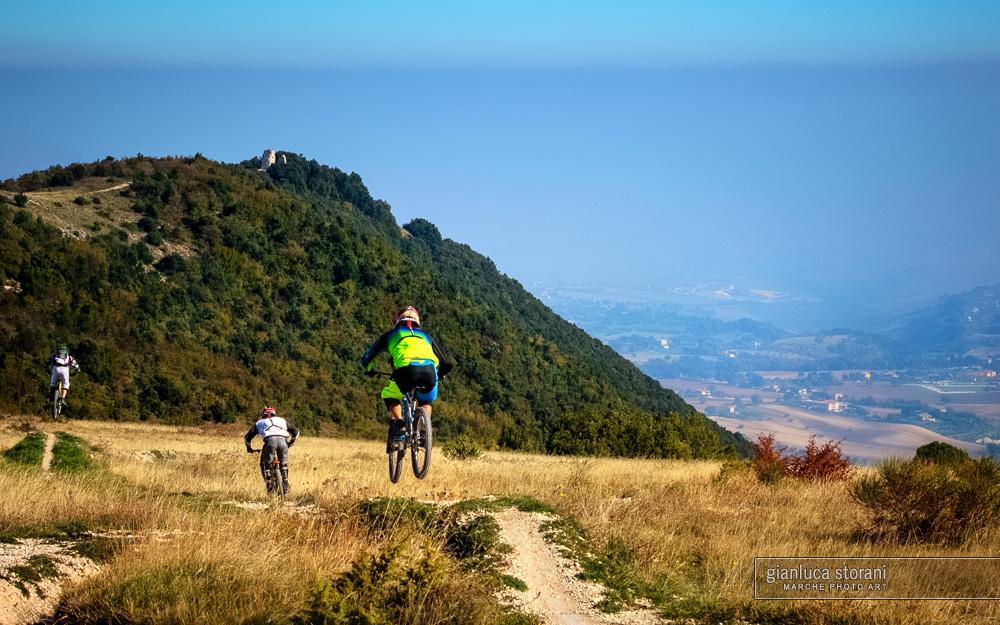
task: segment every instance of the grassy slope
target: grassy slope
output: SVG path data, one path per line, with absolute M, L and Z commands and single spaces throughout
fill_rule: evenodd
M 223 501 L 264 502 L 255 457 L 242 452 L 241 432 L 234 426 L 201 429 L 131 424 L 72 422 L 58 427 L 93 444 L 100 468 L 48 479 L 0 464 L 0 486 L 8 495 L 0 506 L 0 530 L 6 537 L 67 527 L 125 531 L 145 538 L 125 541 L 97 578 L 70 589 L 60 610 L 84 622 L 112 620 L 203 623 L 282 622 L 304 602 L 311 580 L 344 573 L 359 554 L 402 543 L 407 558 L 417 559 L 427 539 L 402 518 L 389 524 L 389 531 L 371 532 L 355 509 L 376 496 L 448 501 L 487 495 L 530 495 L 570 516 L 590 536 L 595 554 L 605 553 L 612 544 L 627 573 L 668 592 L 665 607 L 674 614 L 718 623 L 739 616 L 757 622 L 933 623 L 938 622 L 993 623 L 1000 613 L 995 603 L 921 602 L 753 602 L 753 558 L 768 555 L 833 556 L 989 556 L 996 535 L 962 547 L 896 547 L 858 542 L 854 538 L 859 511 L 841 484 L 811 485 L 789 482 L 768 488 L 739 473 L 722 482 L 713 481 L 720 464 L 703 462 L 562 458 L 492 452 L 476 462 L 456 462 L 437 456 L 428 479 L 418 481 L 408 474 L 395 487 L 386 480 L 385 457 L 377 443 L 304 437 L 291 451 L 293 497 L 315 506 L 316 514 L 293 516 L 267 509 L 241 510 Z M 281 571 L 265 589 L 259 585 L 261 562 L 282 561 Z M 10 447 L 24 435 L 5 426 L 0 429 L 0 447 Z M 456 569 L 445 567 L 454 584 L 469 584 Z

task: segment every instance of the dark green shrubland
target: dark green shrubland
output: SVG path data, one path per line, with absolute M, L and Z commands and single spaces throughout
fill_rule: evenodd
M 435 424 L 443 442 L 467 435 L 485 448 L 584 454 L 706 458 L 719 455 L 723 446 L 744 443 L 713 424 L 601 342 L 559 318 L 483 256 L 443 236 L 432 223 L 417 219 L 400 229 L 386 203 L 373 198 L 359 177 L 285 152 L 286 160 L 262 174 L 252 164 L 226 165 L 199 157 L 160 159 L 136 157 L 33 172 L 3 185 L 19 199 L 23 192 L 73 184 L 87 177 L 130 181 L 123 193 L 141 219 L 124 227 L 145 233 L 145 243 L 129 243 L 108 227 L 84 241 L 69 238 L 29 214 L 0 205 L 0 267 L 22 290 L 0 296 L 0 316 L 11 328 L 0 336 L 0 409 L 41 412 L 45 406 L 39 365 L 59 343 L 67 343 L 85 371 L 75 378 L 71 418 L 145 420 L 182 424 L 246 421 L 267 401 L 307 431 L 366 437 L 380 436 L 385 414 L 379 399 L 380 384 L 364 378 L 357 362 L 366 346 L 385 330 L 395 308 L 408 302 L 421 310 L 426 330 L 450 351 L 458 366 L 442 384 Z M 146 245 L 161 246 L 166 235 L 171 251 L 154 263 Z M 595 441 L 581 435 L 593 432 L 606 439 Z M 79 353 L 85 342 L 92 348 L 85 358 Z

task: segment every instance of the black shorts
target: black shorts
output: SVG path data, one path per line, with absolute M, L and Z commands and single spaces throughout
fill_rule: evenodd
M 383 397 L 387 407 L 391 407 L 399 403 L 399 399 L 388 395 L 397 395 L 396 391 L 405 394 L 416 388 L 418 401 L 422 404 L 430 404 L 437 396 L 437 371 L 433 364 L 425 365 L 409 365 L 395 370 L 392 377 L 392 381 L 397 388 L 390 391 L 392 384 L 383 391 Z

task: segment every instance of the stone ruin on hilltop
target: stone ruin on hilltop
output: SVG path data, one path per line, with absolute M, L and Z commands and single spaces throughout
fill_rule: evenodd
M 264 151 L 261 160 L 261 164 L 260 171 L 264 171 L 277 162 L 276 150 L 272 149 L 268 149 Z M 282 164 L 287 163 L 286 155 L 282 154 L 281 159 Z

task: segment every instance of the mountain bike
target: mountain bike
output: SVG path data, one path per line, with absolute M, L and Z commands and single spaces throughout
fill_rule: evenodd
M 62 396 L 62 392 L 64 388 L 64 381 L 60 375 L 59 382 L 54 389 L 52 409 L 53 419 L 54 421 L 58 421 L 62 411 L 65 406 L 65 402 Z M 51 376 L 52 369 L 47 366 L 45 368 Z M 68 374 L 73 376 L 73 370 L 69 370 Z
M 264 479 L 268 495 L 273 495 L 277 494 L 280 500 L 284 501 L 286 495 L 280 469 L 280 461 L 277 454 L 274 454 L 269 465 L 264 469 Z M 258 454 L 262 454 L 262 449 L 253 449 L 253 453 Z
M 412 470 L 415 476 L 419 479 L 426 477 L 430 466 L 433 444 L 432 426 L 430 417 L 422 407 L 417 407 L 416 390 L 413 389 L 400 400 L 404 427 L 404 437 L 402 441 L 395 441 L 390 444 L 394 446 L 388 453 L 389 461 L 389 475 L 391 483 L 397 483 L 401 474 L 403 461 L 407 449 L 410 450 Z M 391 373 L 375 372 L 380 375 L 391 377 Z

